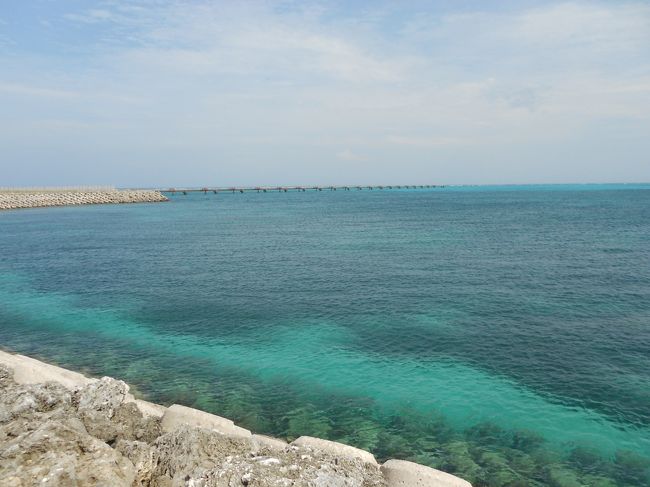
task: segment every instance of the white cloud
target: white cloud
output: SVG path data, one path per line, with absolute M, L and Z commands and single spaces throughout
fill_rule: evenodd
M 407 146 L 430 148 L 451 146 L 465 144 L 469 143 L 470 141 L 452 137 L 420 136 L 391 135 L 387 137 L 387 141 L 392 144 Z
M 650 38 L 650 28 L 648 22 L 650 14 L 650 5 L 642 3 L 632 4 L 622 2 L 618 4 L 578 3 L 571 2 L 530 10 L 516 16 L 513 28 L 510 34 L 511 38 L 540 46 L 558 46 L 583 49 L 596 47 L 596 55 L 606 50 L 619 52 L 623 49 L 646 49 Z
M 9 94 L 22 95 L 33 97 L 43 97 L 65 99 L 71 99 L 79 96 L 77 92 L 56 89 L 48 88 L 43 88 L 26 85 L 4 83 L 0 83 L 0 93 L 5 93 Z
M 89 23 L 96 23 L 109 21 L 118 20 L 115 15 L 111 11 L 104 9 L 91 9 L 80 13 L 74 13 L 66 14 L 64 17 L 68 20 L 76 22 Z
M 595 160 L 607 152 L 584 142 L 592 137 L 604 145 L 607 140 L 600 131 L 604 125 L 624 126 L 640 161 L 650 144 L 639 136 L 650 124 L 650 6 L 642 3 L 556 3 L 529 9 L 420 15 L 400 5 L 402 18 L 412 19 L 401 29 L 389 3 L 366 14 L 342 14 L 329 5 L 283 4 L 281 11 L 274 2 L 177 2 L 153 1 L 140 5 L 113 0 L 100 2 L 97 8 L 68 13 L 65 18 L 50 18 L 52 36 L 60 28 L 80 21 L 84 31 L 101 32 L 96 38 L 74 44 L 74 55 L 46 60 L 40 54 L 20 56 L 20 65 L 0 58 L 0 92 L 5 108 L 7 126 L 17 119 L 25 120 L 25 126 L 47 127 L 51 120 L 59 120 L 57 141 L 42 142 L 59 146 L 67 127 L 85 124 L 84 138 L 111 153 L 118 151 L 113 140 L 125 148 L 114 158 L 167 159 L 187 151 L 195 161 L 214 161 L 217 155 L 241 168 L 241 178 L 271 166 L 290 173 L 319 174 L 323 164 L 339 164 L 347 171 L 369 160 L 387 174 L 401 175 L 402 166 L 424 174 L 437 164 L 436 154 L 461 158 L 463 164 L 478 166 L 512 159 L 535 174 L 544 155 L 539 145 L 561 154 Z M 0 138 L 18 151 L 25 149 L 8 139 Z M 70 127 L 70 141 L 78 133 Z M 388 30 L 386 20 L 396 23 Z
M 411 68 L 412 60 L 373 54 L 354 38 L 324 29 L 312 20 L 310 26 L 305 18 L 286 19 L 266 10 L 251 12 L 204 5 L 199 9 L 199 13 L 174 10 L 173 20 L 168 20 L 169 24 L 148 29 L 148 23 L 141 24 L 142 30 L 138 32 L 139 45 L 125 49 L 122 53 L 125 59 L 146 65 L 192 74 L 221 73 L 261 73 L 275 77 L 316 76 L 325 76 L 330 79 L 352 82 L 396 82 L 404 79 L 406 71 Z M 162 19 L 168 19 L 171 13 L 158 13 Z
M 349 161 L 365 161 L 369 159 L 365 156 L 360 155 L 356 153 L 355 153 L 349 149 L 346 149 L 341 151 L 336 154 L 336 157 L 342 160 Z

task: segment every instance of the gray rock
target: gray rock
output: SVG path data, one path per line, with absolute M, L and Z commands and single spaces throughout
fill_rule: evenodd
M 116 380 L 109 377 L 104 377 L 98 381 L 88 384 L 76 393 L 75 400 L 79 414 L 84 414 L 88 412 L 98 413 L 107 419 L 111 419 L 117 409 L 126 399 L 129 389 L 128 385 L 122 381 Z
M 0 438 L 5 438 L 0 444 L 0 485 L 12 478 L 18 477 L 24 485 L 40 485 L 55 486 L 70 485 L 131 486 L 135 477 L 135 468 L 130 461 L 101 441 L 90 436 L 78 418 L 68 417 L 47 420 L 37 425 L 30 425 L 24 428 L 22 433 L 12 438 L 7 438 L 4 430 L 6 426 L 0 427 Z
M 0 357 L 0 486 L 65 486 L 210 487 L 312 487 L 469 486 L 467 482 L 447 474 L 414 463 L 389 460 L 380 469 L 371 453 L 344 444 L 303 436 L 290 445 L 280 440 L 251 433 L 237 426 L 230 420 L 179 405 L 166 408 L 134 399 L 125 383 L 111 378 L 92 379 L 27 358 L 1 352 Z M 33 383 L 39 376 L 47 379 L 46 383 Z
M 147 441 L 152 441 L 160 435 L 160 420 L 154 417 L 145 418 L 135 402 L 129 400 L 128 385 L 122 381 L 106 377 L 83 387 L 75 396 L 77 407 L 77 413 L 83 422 L 89 434 L 107 443 L 112 444 L 121 439 Z
M 211 430 L 198 428 L 185 425 L 180 425 L 171 432 L 160 436 L 153 444 L 157 454 L 157 467 L 155 473 L 156 477 L 167 477 L 172 480 L 172 485 L 182 485 L 186 477 L 200 477 L 202 472 L 218 465 L 228 457 L 235 455 L 248 456 L 253 448 L 251 440 L 226 436 Z
M 49 382 L 44 384 L 28 385 L 18 385 L 13 382 L 5 381 L 0 398 L 0 424 L 5 423 L 13 419 L 36 413 L 43 413 L 56 410 L 58 408 L 71 409 L 71 394 L 65 387 L 53 382 Z
M 13 377 L 13 369 L 3 363 L 0 363 L 0 390 L 4 387 L 9 384 L 9 380 Z M 7 355 L 6 352 L 1 352 Z
M 272 456 L 230 455 L 212 468 L 197 476 L 190 476 L 187 485 L 206 487 L 228 487 L 245 485 L 253 487 L 281 487 L 285 486 L 304 487 L 382 487 L 386 485 L 379 468 L 358 459 L 339 459 L 324 452 L 313 452 L 313 455 L 305 455 L 300 449 L 289 448 L 283 451 L 276 450 Z
M 132 462 L 135 468 L 135 477 L 133 485 L 139 487 L 144 487 L 149 486 L 153 479 L 154 473 L 156 466 L 157 454 L 155 449 L 145 442 L 121 440 L 116 445 L 115 449 Z

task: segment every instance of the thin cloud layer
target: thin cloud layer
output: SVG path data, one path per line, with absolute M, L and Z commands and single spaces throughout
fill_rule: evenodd
M 597 181 L 650 181 L 650 5 L 639 2 L 531 2 L 520 7 L 489 9 L 481 2 L 457 11 L 442 2 L 416 2 L 407 7 L 389 2 L 311 4 L 288 2 L 179 2 L 156 0 L 138 4 L 115 0 L 88 2 L 30 2 L 6 12 L 0 6 L 0 142 L 4 148 L 0 167 L 18 167 L 19 171 L 3 172 L 4 185 L 97 183 L 125 185 L 344 183 L 487 183 Z

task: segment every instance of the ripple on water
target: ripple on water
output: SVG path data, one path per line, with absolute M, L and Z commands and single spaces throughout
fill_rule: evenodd
M 650 190 L 552 188 L 483 190 L 345 194 L 287 194 L 176 198 L 170 205 L 54 209 L 2 214 L 0 238 L 0 340 L 5 346 L 76 368 L 124 378 L 156 401 L 184 403 L 228 416 L 257 431 L 289 437 L 310 434 L 344 441 L 373 451 L 379 458 L 404 457 L 457 473 L 480 485 L 643 485 L 648 483 L 650 407 L 650 247 Z

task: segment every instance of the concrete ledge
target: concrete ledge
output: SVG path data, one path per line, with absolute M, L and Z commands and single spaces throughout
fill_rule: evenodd
M 351 446 L 340 443 L 322 439 L 306 436 L 301 436 L 290 444 L 302 447 L 308 447 L 334 455 L 350 458 L 355 458 L 361 460 L 366 463 L 377 465 L 376 459 L 371 453 Z
M 234 425 L 233 421 L 214 415 L 198 410 L 175 404 L 165 410 L 161 425 L 164 432 L 171 432 L 181 425 L 186 425 L 213 430 L 221 434 L 228 436 L 242 438 L 251 438 L 252 435 L 250 431 Z
M 287 449 L 287 443 L 281 440 L 262 435 L 252 435 L 250 431 L 235 425 L 233 421 L 195 409 L 179 405 L 173 405 L 169 408 L 134 398 L 125 386 L 123 393 L 124 402 L 134 402 L 144 416 L 160 419 L 163 432 L 172 432 L 182 425 L 212 430 L 225 436 L 250 440 L 251 445 L 257 448 L 267 448 L 282 451 Z M 0 350 L 0 363 L 13 371 L 14 381 L 19 384 L 35 384 L 47 382 L 56 382 L 72 391 L 78 390 L 88 385 L 97 383 L 99 379 L 89 378 L 82 374 L 44 363 L 22 355 L 8 353 Z M 388 487 L 472 487 L 469 482 L 453 475 L 411 462 L 400 460 L 388 460 L 380 468 Z M 316 454 L 320 452 L 337 457 L 358 460 L 379 467 L 372 453 L 345 444 L 307 436 L 302 436 L 290 444 L 297 447 L 311 448 Z
M 263 435 L 253 434 L 252 436 L 253 444 L 259 448 L 264 447 L 275 450 L 285 450 L 289 446 L 288 443 L 282 440 L 270 437 Z
M 151 417 L 161 419 L 164 415 L 167 409 L 163 406 L 146 401 L 137 399 L 133 401 L 136 405 L 144 417 Z
M 408 461 L 398 460 L 389 460 L 381 466 L 381 470 L 387 482 L 388 487 L 472 487 L 470 483 L 462 479 L 447 473 L 428 467 Z
M 26 356 L 0 351 L 0 362 L 13 369 L 14 373 L 14 381 L 19 384 L 34 384 L 53 381 L 58 383 L 71 390 L 78 389 L 86 385 L 97 381 L 97 379 L 92 379 L 87 377 L 82 374 L 44 363 Z

